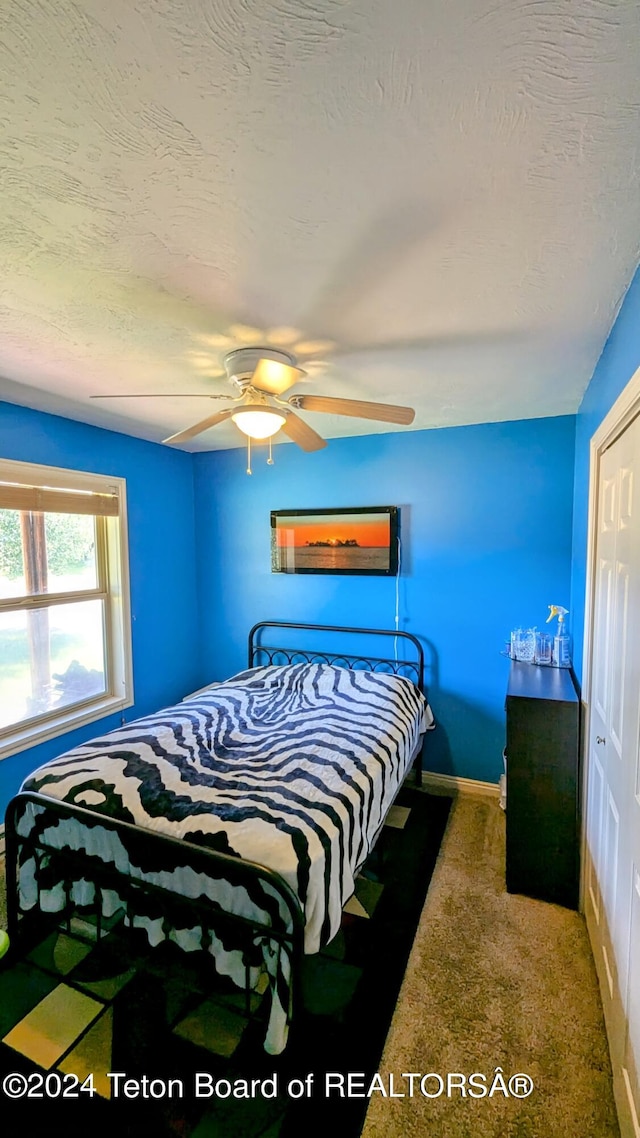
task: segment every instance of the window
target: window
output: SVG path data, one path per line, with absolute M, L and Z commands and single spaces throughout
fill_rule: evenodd
M 0 460 L 0 758 L 133 704 L 124 480 L 22 463 Z

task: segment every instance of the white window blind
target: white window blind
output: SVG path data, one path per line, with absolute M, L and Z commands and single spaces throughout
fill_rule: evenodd
M 0 509 L 36 512 L 67 513 L 100 516 L 119 516 L 119 499 L 117 493 L 112 493 L 69 490 L 13 483 L 0 483 Z

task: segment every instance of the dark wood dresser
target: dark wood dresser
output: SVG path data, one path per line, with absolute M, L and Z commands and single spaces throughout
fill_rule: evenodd
M 517 893 L 577 909 L 579 888 L 579 739 L 580 703 L 572 673 L 568 670 L 534 665 L 512 661 L 506 700 L 507 799 L 506 804 L 506 884 L 508 892 Z

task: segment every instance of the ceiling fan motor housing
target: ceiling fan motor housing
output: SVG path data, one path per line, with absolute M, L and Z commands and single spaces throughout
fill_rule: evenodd
M 228 379 L 237 387 L 240 392 L 244 392 L 250 385 L 250 381 L 257 366 L 261 359 L 267 359 L 284 364 L 291 367 L 297 367 L 296 358 L 290 353 L 284 351 L 266 347 L 248 347 L 237 349 L 227 354 L 224 358 L 223 363 Z

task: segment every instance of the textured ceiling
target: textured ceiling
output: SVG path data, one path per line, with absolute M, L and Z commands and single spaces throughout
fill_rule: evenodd
M 0 397 L 157 440 L 226 406 L 206 400 L 206 391 L 232 392 L 227 380 L 216 377 L 225 348 L 251 343 L 331 342 L 315 352 L 315 372 L 297 390 L 415 405 L 417 428 L 575 412 L 638 262 L 640 245 L 640 4 L 635 0 L 113 0 L 3 0 L 0 11 L 0 192 Z M 306 420 L 327 437 L 403 428 L 309 413 Z M 188 444 L 189 450 L 238 446 L 242 436 L 227 422 Z M 92 402 L 88 396 L 113 392 L 166 392 L 174 398 Z

